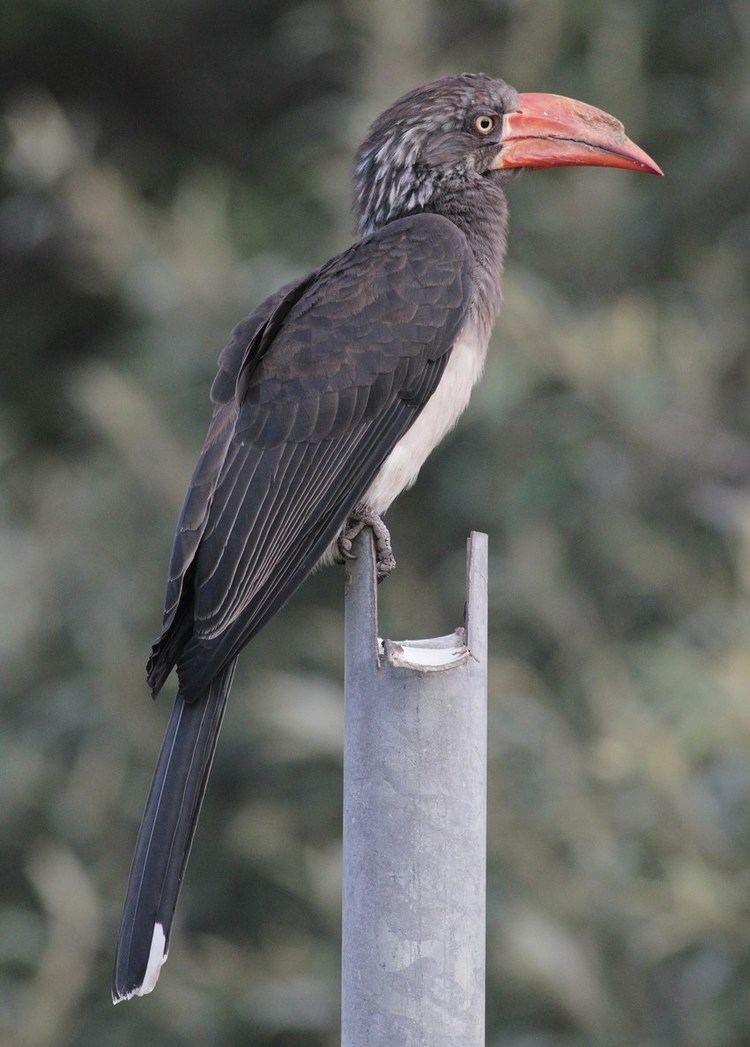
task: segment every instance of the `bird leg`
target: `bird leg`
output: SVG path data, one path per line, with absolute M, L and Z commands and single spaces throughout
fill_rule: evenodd
M 379 582 L 389 575 L 395 568 L 396 562 L 392 549 L 389 531 L 379 515 L 365 505 L 358 505 L 353 511 L 336 544 L 337 551 L 336 562 L 343 563 L 356 557 L 352 550 L 353 542 L 365 527 L 370 527 L 373 533 L 376 557 L 376 577 Z

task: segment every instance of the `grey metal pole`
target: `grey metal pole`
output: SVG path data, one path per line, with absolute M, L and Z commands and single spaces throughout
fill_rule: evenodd
M 377 641 L 377 603 L 372 537 L 368 529 L 359 537 L 347 572 L 346 605 L 342 972 L 342 1047 L 484 1047 L 486 804 L 487 535 L 472 532 L 468 545 L 465 628 L 447 637 L 417 641 Z

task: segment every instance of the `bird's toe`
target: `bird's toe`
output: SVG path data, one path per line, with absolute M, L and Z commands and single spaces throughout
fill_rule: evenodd
M 396 560 L 392 552 L 390 552 L 381 558 L 379 557 L 376 564 L 376 577 L 378 582 L 380 582 L 389 576 L 393 572 L 396 567 Z

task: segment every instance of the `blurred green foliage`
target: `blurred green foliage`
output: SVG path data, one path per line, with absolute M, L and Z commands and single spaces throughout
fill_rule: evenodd
M 739 0 L 171 0 L 7 0 L 0 11 L 0 293 L 0 622 L 2 714 L 0 741 L 0 1024 L 9 1045 L 189 1044 L 324 1047 L 337 1043 L 341 745 L 341 571 L 317 575 L 244 655 L 188 875 L 171 957 L 154 996 L 112 1010 L 108 975 L 131 847 L 170 701 L 149 702 L 142 674 L 147 645 L 159 626 L 163 579 L 175 515 L 209 415 L 207 390 L 226 331 L 270 290 L 346 245 L 350 236 L 349 175 L 352 154 L 370 119 L 403 89 L 440 72 L 484 69 L 526 90 L 561 91 L 613 111 L 668 173 L 663 181 L 598 170 L 537 173 L 514 181 L 505 304 L 486 377 L 467 416 L 390 516 L 401 570 L 382 590 L 384 629 L 391 635 L 444 633 L 460 618 L 463 539 L 471 526 L 490 532 L 492 639 L 488 1044 L 498 1047 L 742 1047 L 750 1041 L 750 435 L 748 423 L 750 260 L 750 5 Z

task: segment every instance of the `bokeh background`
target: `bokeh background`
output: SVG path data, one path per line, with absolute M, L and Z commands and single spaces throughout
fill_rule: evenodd
M 489 531 L 492 550 L 488 983 L 488 1044 L 494 1047 L 743 1047 L 750 1042 L 750 415 L 748 411 L 750 253 L 750 5 L 740 0 L 129 0 L 7 0 L 0 9 L 0 484 L 0 1020 L 3 1042 L 23 1047 L 211 1044 L 254 1047 L 333 1047 L 337 1042 L 341 790 L 342 572 L 314 577 L 243 656 L 184 890 L 171 957 L 153 996 L 113 1009 L 108 995 L 113 946 L 134 835 L 170 704 L 148 700 L 142 664 L 158 625 L 173 521 L 209 415 L 208 388 L 227 330 L 271 290 L 349 244 L 351 155 L 371 118 L 403 89 L 442 72 L 486 70 L 525 90 L 560 91 L 611 110 L 668 172 L 664 180 L 600 170 L 541 172 L 514 181 L 506 298 L 486 377 L 463 421 L 390 516 L 401 569 L 380 591 L 386 635 L 435 635 L 461 619 L 464 538 L 471 527 Z

